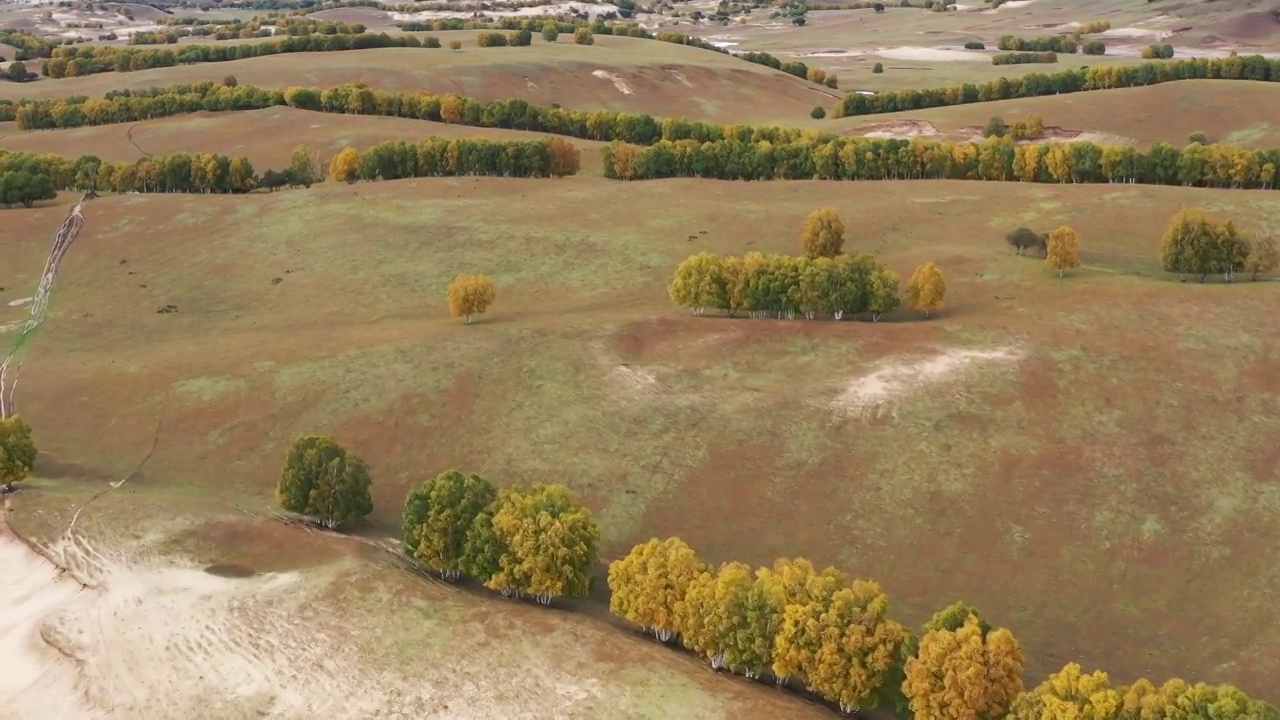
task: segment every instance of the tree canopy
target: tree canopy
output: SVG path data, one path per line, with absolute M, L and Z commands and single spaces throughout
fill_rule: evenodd
M 283 509 L 306 516 L 328 528 L 335 528 L 349 524 L 370 514 L 373 508 L 370 492 L 371 480 L 368 465 L 360 458 L 350 454 L 330 437 L 307 436 L 297 439 L 289 450 L 276 492 L 277 501 Z
M 815 210 L 806 218 L 801 231 L 800 244 L 802 254 L 809 259 L 815 259 L 821 257 L 833 258 L 841 253 L 844 243 L 845 223 L 835 208 L 826 207 Z
M 497 488 L 489 481 L 475 474 L 464 474 L 456 470 L 447 470 L 410 491 L 406 499 L 403 517 L 404 552 L 448 579 L 455 579 L 461 575 L 465 559 L 467 535 L 477 517 L 491 509 L 497 498 Z
M 484 314 L 496 299 L 496 285 L 491 277 L 483 274 L 463 274 L 456 277 L 447 287 L 446 293 L 449 310 L 453 317 L 464 317 L 464 324 L 471 324 L 473 315 Z
M 1202 282 L 1209 274 L 1221 274 L 1226 281 L 1233 281 L 1237 272 L 1248 271 L 1254 276 L 1274 269 L 1278 260 L 1274 240 L 1269 236 L 1252 238 L 1238 231 L 1231 221 L 1222 222 L 1212 219 L 1198 208 L 1185 208 L 1173 216 L 1162 238 L 1161 247 L 1162 268 L 1167 272 L 1177 273 L 1180 279 L 1193 274 Z
M 503 492 L 492 514 L 492 539 L 501 552 L 496 559 L 496 570 L 484 584 L 508 594 L 533 596 L 540 604 L 548 604 L 556 597 L 582 597 L 589 593 L 591 585 L 591 570 L 597 558 L 601 531 L 589 513 L 566 488 L 551 483 L 526 489 L 514 489 Z
M 684 602 L 690 586 L 702 574 L 707 571 L 707 566 L 688 545 L 678 538 L 673 537 L 660 541 L 655 538 L 634 547 L 628 555 L 610 564 L 608 572 L 608 580 L 611 591 L 610 609 L 612 613 L 640 625 L 645 633 L 651 633 L 663 642 L 669 642 L 683 632 L 677 607 Z
M 37 450 L 33 440 L 31 427 L 17 414 L 7 418 L 0 418 L 0 486 L 9 487 L 14 483 L 24 480 L 33 469 L 37 454 Z

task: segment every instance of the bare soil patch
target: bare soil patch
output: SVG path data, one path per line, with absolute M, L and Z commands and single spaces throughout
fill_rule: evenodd
M 916 393 L 946 392 L 945 385 L 984 365 L 1015 363 L 1020 355 L 1014 347 L 986 351 L 974 350 L 948 350 L 927 358 L 915 359 L 887 359 L 880 369 L 853 379 L 830 404 L 831 409 L 839 414 L 854 416 L 863 416 L 869 413 L 880 414 L 891 412 L 894 404 Z

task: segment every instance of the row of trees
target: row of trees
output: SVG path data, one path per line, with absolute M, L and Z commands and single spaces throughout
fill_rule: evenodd
M 1011 35 L 1004 35 L 998 41 L 997 46 L 999 50 L 1018 52 L 1048 52 L 1074 54 L 1079 50 L 1078 39 L 1070 35 L 1058 35 L 1029 38 L 1022 38 Z
M 1187 208 L 1176 214 L 1171 220 L 1162 238 L 1161 249 L 1162 268 L 1167 272 L 1177 273 L 1181 281 L 1189 275 L 1196 276 L 1201 283 L 1211 274 L 1220 274 L 1227 283 L 1233 281 L 1237 273 L 1248 273 L 1254 281 L 1261 275 L 1273 271 L 1280 263 L 1280 252 L 1274 236 L 1268 233 L 1252 234 L 1239 231 L 1232 222 L 1213 219 L 1197 208 Z
M 852 256 L 843 253 L 846 225 L 834 207 L 814 210 L 803 223 L 799 241 L 801 256 L 770 255 L 754 252 L 741 257 L 717 255 L 706 251 L 689 257 L 677 267 L 668 294 L 677 305 L 691 309 L 695 315 L 704 315 L 708 309 L 727 312 L 730 318 L 742 312 L 753 318 L 769 316 L 792 319 L 799 313 L 808 319 L 830 316 L 839 321 L 846 315 L 869 315 L 874 322 L 900 306 L 899 276 L 878 263 L 873 256 L 865 253 Z M 947 286 L 940 270 L 931 262 L 916 269 L 907 288 L 907 302 L 912 308 L 928 314 L 942 307 Z
M 547 606 L 557 597 L 585 597 L 591 590 L 601 531 L 586 508 L 563 485 L 547 484 L 502 490 L 481 476 L 448 470 L 412 489 L 406 497 L 402 518 L 403 552 L 449 581 L 465 574 L 507 597 L 530 597 Z
M 1256 151 L 1231 146 L 1191 144 L 1180 150 L 1161 142 L 1144 151 L 1129 145 L 1101 146 L 1087 141 L 1020 145 L 1008 137 L 958 143 L 917 138 L 911 140 L 847 137 L 815 140 L 803 138 L 788 142 L 697 141 L 661 142 L 645 147 L 616 142 L 604 149 L 603 158 L 605 176 L 612 179 L 637 180 L 675 177 L 696 177 L 731 180 L 810 179 L 839 180 L 941 179 L 1062 183 L 1131 183 L 1226 188 L 1267 189 L 1276 188 L 1276 170 L 1280 165 L 1280 150 Z
M 847 95 L 837 107 L 836 117 L 897 112 L 1027 97 L 1033 97 L 1117 88 L 1144 86 L 1189 79 L 1217 79 L 1280 82 L 1280 58 L 1269 59 L 1259 55 L 1233 56 L 1225 58 L 1197 58 L 1166 62 L 1151 62 L 1134 65 L 1106 65 L 1065 70 L 1049 74 L 1033 73 L 1018 77 L 1000 78 L 980 84 L 967 84 L 921 90 L 910 89 L 867 95 L 854 93 Z
M 1128 686 L 1114 686 L 1104 671 L 1087 672 L 1072 662 L 1030 690 L 1024 688 L 1024 651 L 1009 629 L 993 627 L 975 607 L 959 601 L 935 613 L 916 634 L 890 617 L 888 597 L 876 582 L 856 579 L 831 566 L 820 570 L 804 558 L 781 558 L 771 566 L 754 569 L 742 562 L 729 562 L 714 568 L 678 537 L 641 543 L 609 566 L 610 611 L 667 644 L 676 641 L 706 659 L 714 667 L 755 679 L 771 674 L 778 685 L 797 684 L 849 713 L 873 709 L 911 716 L 916 720 L 977 720 L 988 718 L 1015 720 L 1147 720 L 1176 717 L 1191 720 L 1278 720 L 1280 711 L 1232 686 L 1170 680 L 1159 687 L 1144 678 Z
M 550 138 L 538 141 L 493 141 L 485 139 L 451 139 L 431 137 L 415 145 L 402 141 L 385 141 L 362 151 L 349 147 L 339 152 L 330 163 L 330 177 L 341 182 L 387 180 L 416 177 L 457 176 L 543 177 L 561 177 L 577 174 L 580 164 L 580 153 L 576 147 L 562 138 Z
M 230 21 L 212 20 L 193 18 L 165 18 L 159 23 L 168 29 L 136 32 L 129 36 L 128 45 L 140 45 L 176 44 L 183 37 L 208 37 L 217 41 L 266 37 L 277 35 L 299 36 L 312 35 L 356 35 L 365 33 L 367 28 L 363 24 L 321 20 L 306 17 L 272 14 L 265 17 L 254 17 L 248 20 L 237 19 Z M 174 20 L 201 20 L 197 23 L 169 22 Z
M 1053 52 L 1017 52 L 1013 53 L 1004 53 L 993 55 L 991 61 L 993 65 L 1034 64 L 1057 63 L 1058 59 L 1057 54 Z
M 223 62 L 276 54 L 339 51 L 395 47 L 423 47 L 423 43 L 414 36 L 390 36 L 384 33 L 365 33 L 352 35 L 320 35 L 294 36 L 257 43 L 243 43 L 227 45 L 186 45 L 176 50 L 124 48 L 112 46 L 96 46 L 60 47 L 53 49 L 52 57 L 43 64 L 42 73 L 51 78 L 73 77 L 109 72 L 126 72 L 188 64 Z
M 250 161 L 243 157 L 232 158 L 218 154 L 178 152 L 166 155 L 154 155 L 131 162 L 106 162 L 94 156 L 83 156 L 73 161 L 56 155 L 8 152 L 0 150 L 0 175 L 14 176 L 29 175 L 51 191 L 43 199 L 53 198 L 52 190 L 76 188 L 121 192 L 203 193 L 241 193 L 251 191 L 258 183 Z

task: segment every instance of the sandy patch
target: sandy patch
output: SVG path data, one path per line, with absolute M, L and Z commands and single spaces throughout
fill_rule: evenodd
M 998 8 L 985 11 L 986 12 L 998 12 L 1004 9 L 1019 9 L 1033 4 L 1037 0 L 1008 0 Z
M 664 68 L 666 72 L 672 75 L 675 79 L 688 88 L 692 89 L 694 87 L 684 74 L 677 70 L 670 68 Z
M 990 63 L 990 56 L 976 51 L 954 50 L 931 48 L 905 46 L 895 48 L 881 49 L 871 53 L 887 59 L 928 62 L 955 62 L 972 61 Z
M 548 5 L 507 9 L 487 9 L 482 11 L 483 16 L 496 17 L 516 17 L 554 15 L 565 15 L 584 12 L 591 18 L 608 13 L 615 13 L 619 10 L 616 5 L 608 4 L 582 3 L 558 3 Z M 469 11 L 425 11 L 413 13 L 390 13 L 393 22 L 404 22 L 456 18 L 471 18 L 473 13 Z
M 1012 346 L 989 351 L 949 350 L 927 358 L 886 360 L 879 369 L 851 380 L 830 404 L 830 409 L 840 414 L 854 416 L 870 414 L 878 415 L 893 411 L 893 404 L 913 394 L 927 392 L 932 388 L 962 379 L 970 371 L 983 365 L 1013 363 L 1021 356 Z
M 611 81 L 615 88 L 624 95 L 634 95 L 633 91 L 627 84 L 618 74 L 600 69 L 592 71 L 592 76 Z
M 1122 39 L 1163 38 L 1173 34 L 1158 30 L 1146 28 L 1130 27 L 1113 28 L 1096 35 L 1096 37 L 1103 39 L 1111 38 Z
M 24 297 L 26 298 L 21 298 L 10 301 L 6 304 L 10 307 L 20 307 L 28 304 L 32 302 L 34 298 L 32 297 Z
M 650 397 L 660 392 L 663 388 L 661 381 L 651 371 L 624 364 L 615 366 L 609 373 L 609 378 L 631 395 L 639 397 Z
M 873 138 L 907 138 L 936 136 L 940 134 L 937 128 L 931 123 L 924 121 L 905 120 L 882 123 L 858 129 L 864 137 Z

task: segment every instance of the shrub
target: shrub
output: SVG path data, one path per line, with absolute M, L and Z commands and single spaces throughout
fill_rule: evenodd
M 456 51 L 461 49 L 462 45 L 461 41 L 455 40 L 452 40 L 449 45 L 450 49 Z
M 480 47 L 495 47 L 508 45 L 508 37 L 500 33 L 490 32 L 481 32 L 477 38 L 477 45 Z
M 1148 59 L 1169 59 L 1174 57 L 1174 48 L 1168 44 L 1163 44 L 1159 45 L 1152 45 L 1144 48 L 1141 52 L 1143 58 Z
M 884 67 L 882 63 L 876 62 L 873 67 L 871 71 L 875 74 L 880 74 L 884 72 Z
M 590 29 L 583 27 L 579 27 L 574 34 L 574 43 L 581 45 L 594 45 L 594 37 Z
M 1086 42 L 1082 47 L 1083 54 L 1099 56 L 1104 55 L 1106 51 L 1106 45 L 1101 41 L 1094 40 Z
M 542 26 L 541 34 L 545 41 L 550 42 L 554 42 L 557 40 L 559 33 L 559 25 L 557 21 L 553 20 L 549 20 Z
M 811 111 L 810 116 L 814 119 L 820 120 L 826 117 L 826 113 L 825 109 L 821 106 L 815 106 Z
M 18 415 L 0 420 L 0 486 L 8 490 L 12 490 L 12 484 L 25 479 L 33 468 L 37 451 L 32 439 L 31 429 Z
M 1006 234 L 1006 242 L 1015 249 L 1018 255 L 1022 255 L 1023 251 L 1032 249 L 1039 250 L 1042 255 L 1046 252 L 1047 247 L 1048 235 L 1039 233 L 1024 227 L 1020 227 Z
M 985 43 L 978 41 L 971 41 L 965 43 L 964 48 L 970 50 L 985 50 L 986 48 Z
M 283 509 L 309 517 L 313 521 L 332 529 L 355 521 L 368 515 L 373 509 L 369 488 L 371 480 L 368 466 L 362 459 L 350 454 L 330 437 L 307 436 L 297 439 L 290 448 L 277 488 L 277 501 Z
M 423 48 L 440 48 L 441 44 L 439 38 L 432 36 L 428 36 L 423 39 L 422 44 Z

